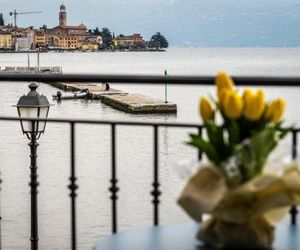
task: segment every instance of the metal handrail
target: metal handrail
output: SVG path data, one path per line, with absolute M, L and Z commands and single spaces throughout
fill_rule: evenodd
M 70 123 L 91 124 L 101 124 L 111 125 L 113 124 L 118 125 L 122 125 L 143 126 L 159 126 L 164 127 L 162 126 L 178 127 L 197 128 L 202 126 L 201 124 L 191 123 L 184 123 L 180 122 L 176 123 L 167 122 L 147 121 L 129 121 L 107 120 L 103 120 L 97 119 L 99 120 L 91 119 L 76 119 L 54 118 L 49 118 L 45 119 L 41 118 L 24 118 L 5 116 L 0 116 L 0 120 L 7 121 L 44 121 L 54 123 Z
M 191 76 L 169 75 L 165 76 L 161 75 L 133 75 L 129 74 L 121 75 L 95 74 L 33 74 L 29 73 L 23 74 L 0 73 L 0 81 L 26 81 L 51 82 L 79 82 L 83 83 L 92 82 L 101 82 L 134 84 L 138 83 L 157 84 L 161 84 L 165 83 L 177 85 L 187 84 L 188 85 L 210 85 L 214 84 L 215 76 Z M 295 77 L 251 76 L 232 76 L 233 79 L 236 85 L 243 86 L 259 86 L 298 87 L 300 86 L 300 77 Z
M 142 126 L 149 126 L 168 127 L 172 127 L 193 128 L 203 128 L 202 124 L 193 123 L 173 122 L 168 122 L 146 121 L 127 121 L 111 120 L 89 119 L 79 119 L 53 118 L 49 118 L 45 119 L 41 118 L 24 118 L 5 116 L 0 116 L 0 120 L 7 121 L 44 121 L 52 123 L 69 123 L 90 124 L 115 125 Z M 292 131 L 299 132 L 300 132 L 300 127 L 295 127 Z

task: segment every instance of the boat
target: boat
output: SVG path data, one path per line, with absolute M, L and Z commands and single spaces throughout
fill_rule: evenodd
M 60 91 L 57 92 L 56 95 L 52 95 L 53 99 L 56 100 L 61 101 L 59 100 L 68 99 L 80 99 L 87 98 L 88 96 L 88 92 L 84 90 L 79 91 L 70 93 L 63 93 Z

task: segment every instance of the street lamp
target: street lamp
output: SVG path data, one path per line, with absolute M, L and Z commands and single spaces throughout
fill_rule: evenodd
M 37 149 L 38 145 L 37 141 L 42 133 L 45 131 L 46 121 L 28 120 L 30 121 L 22 120 L 20 121 L 23 134 L 25 134 L 30 141 L 29 145 L 31 154 L 30 155 L 31 162 L 30 169 L 30 183 L 29 183 L 31 191 L 31 239 L 30 237 L 31 245 L 31 250 L 38 250 L 38 225 L 37 192 L 37 188 L 38 184 L 37 179 Z M 16 106 L 18 111 L 19 118 L 42 119 L 47 119 L 50 106 L 46 96 L 39 94 L 36 90 L 39 86 L 35 83 L 30 83 L 29 87 L 30 89 L 29 93 L 21 97 L 20 98 Z

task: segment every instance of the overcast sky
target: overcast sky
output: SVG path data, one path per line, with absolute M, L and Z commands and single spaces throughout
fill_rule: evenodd
M 82 22 L 90 28 L 99 27 L 107 27 L 116 34 L 130 34 L 135 32 L 140 33 L 147 39 L 154 33 L 159 31 L 165 35 L 172 46 L 226 46 L 237 47 L 241 46 L 248 47 L 272 47 L 277 46 L 281 47 L 300 46 L 300 0 L 192 0 L 64 0 L 67 9 L 69 25 L 78 25 Z M 31 11 L 42 11 L 42 14 L 18 15 L 18 26 L 31 26 L 39 27 L 45 24 L 49 27 L 55 27 L 58 23 L 58 17 L 59 7 L 62 1 L 52 0 L 0 0 L 0 12 L 4 13 L 5 22 L 13 22 L 13 18 L 9 16 L 9 12 L 15 9 L 20 12 Z

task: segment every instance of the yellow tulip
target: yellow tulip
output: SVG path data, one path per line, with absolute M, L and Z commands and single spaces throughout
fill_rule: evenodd
M 245 88 L 243 95 L 243 99 L 246 103 L 247 102 L 252 98 L 253 98 L 254 94 L 253 90 L 250 88 Z
M 225 97 L 231 92 L 232 92 L 232 91 L 224 89 L 225 90 L 220 91 L 218 94 L 218 100 L 219 98 L 218 106 L 220 110 L 223 110 L 223 108 L 225 104 L 224 105 L 225 101 Z
M 214 111 L 213 106 L 208 98 L 204 97 L 203 96 L 200 100 L 200 113 L 203 120 L 205 122 L 209 121 L 214 119 Z
M 259 90 L 254 94 L 251 89 L 245 89 L 243 97 L 244 101 L 244 115 L 248 120 L 255 121 L 259 120 L 262 116 L 265 109 L 265 95 L 263 91 L 261 90 Z
M 267 111 L 265 117 L 267 120 L 268 121 L 275 123 L 276 123 L 280 122 L 284 113 L 285 109 L 285 101 L 282 99 L 276 99 L 268 106 Z
M 233 91 L 234 89 L 234 83 L 232 79 L 226 72 L 222 71 L 220 72 L 219 72 L 215 80 L 215 83 L 217 87 L 217 93 L 219 100 L 220 101 L 222 93 L 225 91 Z
M 272 114 L 271 105 L 269 104 L 266 105 L 266 110 L 264 116 L 264 118 L 268 121 L 270 121 L 272 116 Z
M 224 101 L 224 112 L 227 117 L 231 119 L 236 119 L 240 118 L 241 115 L 243 110 L 243 101 L 241 97 L 237 92 L 233 91 L 229 92 L 226 92 L 225 98 Z

